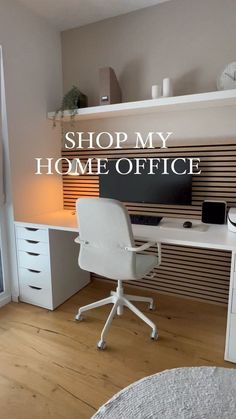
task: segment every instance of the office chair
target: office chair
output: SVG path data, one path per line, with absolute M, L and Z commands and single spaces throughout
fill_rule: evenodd
M 101 337 L 97 344 L 97 349 L 105 349 L 106 345 L 106 338 L 112 321 L 116 313 L 122 315 L 124 306 L 128 308 L 152 328 L 151 338 L 156 341 L 158 337 L 156 325 L 137 308 L 131 301 L 137 301 L 149 303 L 149 309 L 154 310 L 154 303 L 152 298 L 129 295 L 124 294 L 122 283 L 125 280 L 137 280 L 146 276 L 154 267 L 159 265 L 161 261 L 161 246 L 157 242 L 158 256 L 147 254 L 137 254 L 156 244 L 153 242 L 149 242 L 135 248 L 135 246 L 129 214 L 123 204 L 116 200 L 103 198 L 79 198 L 76 203 L 76 209 L 79 227 L 79 236 L 74 240 L 80 244 L 79 260 L 78 258 L 79 266 L 83 269 L 114 280 L 117 280 L 118 284 L 115 292 L 112 291 L 110 296 L 106 298 L 79 308 L 76 320 L 82 320 L 82 313 L 89 310 L 108 304 L 114 304 L 101 333 Z

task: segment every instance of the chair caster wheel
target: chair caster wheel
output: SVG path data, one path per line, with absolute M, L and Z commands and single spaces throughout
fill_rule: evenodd
M 98 350 L 102 350 L 106 349 L 106 345 L 105 341 L 101 340 L 99 342 L 98 340 L 97 347 Z
M 80 315 L 78 313 L 75 317 L 75 320 L 78 321 L 82 321 L 83 319 L 84 318 Z
M 149 310 L 151 311 L 155 311 L 156 310 L 156 306 L 155 303 L 151 303 L 149 306 Z
M 150 336 L 152 340 L 156 340 L 154 341 L 158 340 L 158 332 L 156 331 L 152 331 Z

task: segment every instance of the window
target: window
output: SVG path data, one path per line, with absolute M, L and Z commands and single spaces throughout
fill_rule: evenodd
M 5 94 L 4 77 L 3 70 L 2 53 L 2 49 L 0 45 L 0 307 L 10 301 L 11 297 L 10 293 L 9 274 L 8 253 L 7 230 L 7 210 L 5 200 L 5 193 L 4 182 L 5 184 L 4 171 L 5 167 L 4 163 L 4 159 L 7 146 L 6 113 Z
M 0 252 L 0 292 L 1 294 L 4 290 L 3 283 L 3 275 L 2 262 L 2 258 L 1 249 Z

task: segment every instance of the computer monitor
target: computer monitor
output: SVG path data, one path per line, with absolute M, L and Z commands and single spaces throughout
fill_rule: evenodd
M 118 173 L 116 169 L 117 160 L 109 160 L 107 166 L 108 174 L 103 174 L 99 175 L 99 179 L 100 197 L 116 199 L 123 202 L 129 202 L 174 205 L 191 205 L 192 199 L 192 175 L 187 173 L 182 175 L 179 175 L 170 170 L 171 164 L 175 158 L 173 157 L 168 160 L 168 170 L 169 174 L 162 174 L 164 167 L 164 162 L 160 159 L 159 169 L 153 174 L 148 174 L 149 170 L 148 164 L 145 165 L 144 169 L 140 169 L 141 174 L 134 174 L 135 168 L 129 174 L 123 175 Z M 180 159 L 176 163 L 175 167 L 179 173 L 184 172 L 184 169 L 188 168 L 188 163 Z M 120 172 L 127 173 L 127 159 L 119 163 Z M 130 159 L 133 164 L 135 159 Z

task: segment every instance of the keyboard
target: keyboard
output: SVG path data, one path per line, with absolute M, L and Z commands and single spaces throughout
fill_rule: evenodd
M 148 225 L 157 226 L 160 222 L 162 218 L 162 217 L 148 215 L 130 214 L 130 219 L 132 224 Z

